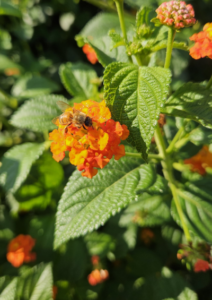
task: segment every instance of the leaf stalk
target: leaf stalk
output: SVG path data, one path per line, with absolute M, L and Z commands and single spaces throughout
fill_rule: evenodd
M 181 127 L 180 128 L 174 137 L 166 151 L 168 153 L 172 153 L 175 147 L 176 142 L 177 142 L 184 132 L 184 128 L 183 126 Z

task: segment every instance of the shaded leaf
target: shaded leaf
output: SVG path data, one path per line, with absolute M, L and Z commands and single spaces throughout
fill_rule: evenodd
M 189 230 L 192 234 L 201 238 L 202 239 L 211 243 L 212 241 L 212 229 L 211 227 L 212 209 L 211 180 L 211 178 L 204 178 L 192 182 L 188 182 L 185 186 L 185 190 L 178 191 L 180 204 L 182 208 L 184 215 L 185 222 Z M 172 214 L 176 222 L 181 226 L 181 222 L 178 215 L 174 202 L 172 202 Z
M 0 280 L 0 290 L 2 290 L 0 293 L 0 300 L 15 300 L 17 284 L 17 278 L 15 278 L 11 281 L 7 280 L 6 277 L 1 277 Z M 7 282 L 8 284 L 5 287 L 5 285 Z M 2 289 L 3 287 L 3 290 Z
M 108 234 L 104 233 L 93 232 L 89 234 L 84 237 L 90 255 L 97 255 L 101 257 L 102 257 L 106 256 L 108 252 L 113 250 L 115 247 L 115 242 L 113 238 Z
M 97 87 L 96 85 L 91 83 L 92 80 L 97 78 L 97 75 L 93 68 L 86 64 L 82 63 L 78 63 L 74 64 L 70 63 L 66 63 L 66 64 L 60 66 L 60 76 L 63 83 L 68 92 L 73 96 L 80 97 L 82 97 L 84 100 L 92 98 L 95 98 L 97 94 Z
M 30 169 L 34 161 L 36 161 L 43 152 L 45 147 L 45 143 L 38 144 L 36 143 L 26 143 L 24 144 L 15 146 L 5 153 L 2 160 L 2 165 L 0 169 L 0 184 L 4 187 L 6 191 L 15 192 L 19 188 L 26 178 L 30 171 Z
M 17 296 L 18 299 L 27 300 L 52 300 L 52 288 L 53 284 L 52 271 L 51 264 L 47 264 L 47 265 L 42 264 L 38 266 L 36 266 L 27 270 L 23 273 L 21 277 L 18 281 Z
M 17 81 L 13 87 L 11 92 L 13 96 L 21 98 L 21 99 L 26 98 L 30 98 L 46 94 L 50 94 L 51 93 L 59 90 L 59 86 L 54 82 L 42 76 L 41 76 L 29 74 L 23 76 Z
M 51 130 L 57 128 L 52 122 L 53 118 L 59 116 L 62 112 L 58 107 L 56 103 L 58 101 L 62 101 L 67 103 L 67 100 L 62 96 L 50 95 L 48 96 L 41 96 L 37 98 L 27 101 L 14 113 L 10 121 L 12 125 L 17 127 L 29 129 L 37 132 L 41 132 Z
M 175 92 L 167 101 L 164 108 L 163 107 L 162 112 L 167 114 L 191 119 L 200 123 L 205 127 L 212 128 L 212 89 L 206 89 L 205 84 L 199 83 L 186 83 Z
M 1 0 L 0 5 L 0 15 L 8 15 L 18 17 L 22 18 L 20 17 L 22 16 L 21 11 L 15 6 L 11 4 L 13 3 L 8 3 L 8 1 L 7 0 L 5 1 L 6 0 Z
M 104 75 L 104 80 L 105 96 L 106 102 L 111 111 L 113 119 L 120 122 L 122 124 L 126 124 L 130 131 L 130 135 L 127 141 L 131 144 L 140 152 L 142 152 L 143 158 L 147 160 L 147 154 L 154 132 L 161 107 L 165 101 L 165 98 L 168 92 L 168 88 L 167 85 L 169 84 L 171 75 L 169 70 L 158 67 L 137 67 L 136 65 L 124 63 L 112 63 L 106 67 Z
M 212 130 L 208 128 L 203 127 L 199 127 L 191 131 L 191 132 L 189 136 L 190 141 L 196 145 L 200 145 L 211 144 L 212 142 Z

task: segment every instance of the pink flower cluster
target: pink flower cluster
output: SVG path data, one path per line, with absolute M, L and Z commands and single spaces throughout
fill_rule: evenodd
M 196 20 L 195 17 L 194 19 L 195 14 L 194 10 L 191 4 L 185 5 L 187 4 L 183 1 L 172 1 L 168 2 L 165 2 L 160 5 L 156 11 L 157 13 L 157 18 L 159 19 L 161 23 L 165 25 L 172 26 L 176 29 L 180 29 L 182 28 L 191 26 L 195 24 Z

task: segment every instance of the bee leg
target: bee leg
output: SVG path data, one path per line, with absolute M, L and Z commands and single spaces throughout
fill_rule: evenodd
M 85 130 L 87 130 L 84 125 L 82 125 Z

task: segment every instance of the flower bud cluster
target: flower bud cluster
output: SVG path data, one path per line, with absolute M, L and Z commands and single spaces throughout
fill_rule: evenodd
M 165 2 L 160 5 L 156 11 L 157 13 L 157 17 L 160 21 L 162 24 L 166 25 L 171 26 L 176 29 L 182 29 L 182 28 L 191 26 L 195 24 L 196 20 L 194 17 L 195 15 L 194 10 L 191 4 L 185 5 L 187 4 L 183 1 L 172 1 L 168 2 Z
M 109 278 L 109 272 L 107 270 L 99 269 L 101 270 L 96 269 L 92 271 L 88 276 L 88 281 L 90 285 L 94 286 L 98 284 L 103 282 Z
M 85 44 L 82 49 L 85 54 L 86 54 L 87 58 L 92 64 L 96 64 L 98 61 L 98 59 L 95 51 L 89 44 Z

